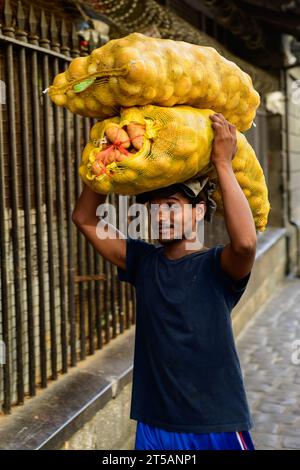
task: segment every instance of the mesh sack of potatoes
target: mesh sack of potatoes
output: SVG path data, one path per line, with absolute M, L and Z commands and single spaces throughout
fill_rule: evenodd
M 84 148 L 79 173 L 84 182 L 97 192 L 106 194 L 112 192 L 117 194 L 132 195 L 184 181 L 195 176 L 207 174 L 212 180 L 217 177 L 214 166 L 210 159 L 212 144 L 214 133 L 209 116 L 213 112 L 208 109 L 202 110 L 183 105 L 170 108 L 151 105 L 140 107 L 122 108 L 119 116 L 96 123 L 90 131 L 90 140 Z M 232 161 L 233 168 L 235 175 L 249 202 L 255 222 L 257 230 L 265 231 L 270 205 L 268 199 L 268 193 L 263 171 L 254 151 L 243 134 L 237 131 L 237 151 Z M 212 196 L 216 202 L 219 212 L 223 213 L 221 194 L 217 186 Z
M 74 58 L 66 71 L 57 75 L 49 89 L 49 95 L 56 104 L 68 108 L 71 112 L 90 117 L 102 119 L 117 115 L 121 106 L 129 107 L 150 104 L 169 107 L 179 104 L 187 104 L 197 108 L 211 109 L 222 114 L 242 132 L 251 127 L 260 99 L 258 92 L 253 87 L 251 77 L 243 71 L 233 62 L 226 59 L 213 48 L 174 40 L 149 37 L 139 33 L 133 33 L 125 37 L 111 40 L 103 46 L 92 51 L 90 56 Z

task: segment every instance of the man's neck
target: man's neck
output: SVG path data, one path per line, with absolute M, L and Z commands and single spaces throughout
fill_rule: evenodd
M 193 240 L 174 240 L 174 242 L 163 245 L 164 247 L 164 256 L 170 259 L 178 259 L 186 255 L 196 252 L 205 251 L 209 248 L 205 246 L 199 241 Z

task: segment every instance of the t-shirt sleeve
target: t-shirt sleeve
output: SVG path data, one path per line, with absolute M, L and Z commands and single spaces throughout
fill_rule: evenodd
M 245 291 L 249 281 L 251 274 L 252 270 L 242 278 L 238 280 L 233 279 L 229 274 L 222 269 L 221 262 L 221 253 L 225 245 L 217 245 L 214 250 L 214 268 L 216 275 L 222 286 L 224 290 L 225 295 L 228 296 L 233 303 L 233 307 L 237 304 L 240 299 Z
M 118 280 L 128 282 L 135 285 L 141 268 L 141 264 L 144 260 L 145 256 L 156 247 L 152 244 L 140 239 L 135 239 L 130 237 L 126 237 L 126 266 L 125 270 L 117 266 Z

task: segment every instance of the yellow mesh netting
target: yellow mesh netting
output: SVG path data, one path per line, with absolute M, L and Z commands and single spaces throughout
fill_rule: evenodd
M 125 37 L 112 40 L 103 46 L 92 51 L 90 56 L 74 58 L 66 71 L 57 75 L 49 89 L 49 95 L 57 105 L 66 107 L 72 112 L 82 115 L 102 119 L 117 115 L 121 106 L 129 107 L 152 104 L 169 107 L 179 104 L 187 104 L 197 108 L 211 109 L 222 114 L 242 132 L 251 127 L 260 99 L 259 95 L 253 87 L 251 77 L 240 69 L 235 63 L 224 58 L 212 47 L 202 46 L 169 39 L 152 38 L 139 33 L 133 33 Z
M 217 181 L 216 171 L 210 157 L 214 133 L 209 116 L 213 111 L 206 109 L 201 110 L 185 105 L 175 106 L 171 108 L 148 105 L 142 107 L 122 108 L 119 116 L 99 122 L 92 127 L 90 134 L 90 141 L 84 149 L 79 172 L 84 182 L 97 192 L 106 194 L 112 192 L 119 194 L 137 194 L 148 190 L 167 186 L 177 182 L 182 182 L 197 175 L 206 174 Z M 237 131 L 237 151 L 231 163 L 237 180 L 249 202 L 257 230 L 264 231 L 266 226 L 270 207 L 267 188 L 262 168 L 251 146 L 243 134 Z M 216 191 L 211 195 L 217 204 L 217 211 L 223 214 L 221 193 L 217 185 Z

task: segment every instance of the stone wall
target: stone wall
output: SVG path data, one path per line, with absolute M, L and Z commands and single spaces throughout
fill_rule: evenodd
M 109 402 L 88 422 L 67 441 L 64 444 L 61 450 L 133 450 L 135 442 L 136 421 L 129 419 L 131 397 L 132 383 L 129 383 Z

